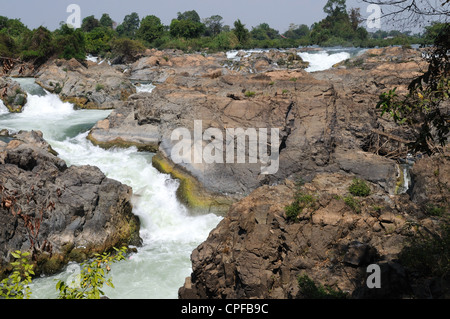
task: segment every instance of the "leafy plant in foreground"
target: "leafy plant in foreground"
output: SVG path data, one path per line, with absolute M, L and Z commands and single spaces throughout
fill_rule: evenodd
M 116 254 L 112 255 L 111 253 L 95 254 L 95 258 L 93 260 L 83 263 L 80 273 L 75 283 L 74 281 L 67 283 L 61 280 L 56 284 L 56 288 L 59 293 L 59 299 L 100 299 L 100 297 L 105 295 L 102 289 L 105 284 L 110 287 L 114 288 L 111 278 L 108 278 L 108 274 L 111 269 L 111 264 L 119 261 L 125 259 L 126 247 L 122 247 L 121 249 L 113 248 L 116 250 Z
M 10 254 L 17 259 L 10 264 L 13 266 L 13 271 L 10 276 L 4 279 L 0 282 L 0 298 L 11 299 L 29 299 L 31 292 L 29 285 L 31 283 L 32 279 L 34 265 L 29 263 L 29 257 L 31 253 L 27 252 L 16 251 Z

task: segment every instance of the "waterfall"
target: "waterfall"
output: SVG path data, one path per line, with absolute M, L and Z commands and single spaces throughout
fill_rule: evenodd
M 138 152 L 136 148 L 105 150 L 90 143 L 86 138 L 89 130 L 97 121 L 105 118 L 110 114 L 111 110 L 74 110 L 72 104 L 62 102 L 57 95 L 39 90 L 33 79 L 17 79 L 29 93 L 27 102 L 22 113 L 8 113 L 3 105 L 0 105 L 0 128 L 6 128 L 11 131 L 28 130 L 41 130 L 45 138 L 68 165 L 93 165 L 99 167 L 106 176 L 117 180 L 132 187 L 133 191 L 133 212 L 141 219 L 141 230 L 140 234 L 143 239 L 143 246 L 138 248 L 138 252 L 130 256 L 126 261 L 122 261 L 112 266 L 112 277 L 116 289 L 106 287 L 104 291 L 110 298 L 159 299 L 177 298 L 178 288 L 184 284 L 184 279 L 191 274 L 190 253 L 202 242 L 206 239 L 209 233 L 219 222 L 222 218 L 214 214 L 192 215 L 176 198 L 178 182 L 168 175 L 159 173 L 151 164 L 153 154 L 145 152 Z M 72 274 L 73 263 L 58 275 L 34 279 L 32 286 L 32 298 L 55 298 L 57 294 L 55 287 L 57 280 L 66 278 Z M 148 91 L 152 89 L 151 84 L 140 85 L 140 91 Z

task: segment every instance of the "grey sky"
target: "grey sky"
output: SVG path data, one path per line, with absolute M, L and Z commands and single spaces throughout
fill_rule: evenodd
M 0 0 L 0 15 L 6 16 L 10 18 L 18 18 L 31 29 L 42 25 L 52 30 L 58 28 L 61 21 L 65 21 L 70 14 L 65 11 L 69 4 L 78 4 L 81 8 L 81 18 L 91 15 L 100 18 L 102 13 L 108 13 L 114 21 L 121 23 L 125 15 L 136 11 L 140 18 L 152 14 L 158 16 L 165 25 L 170 24 L 171 20 L 177 16 L 177 12 L 183 12 L 189 10 L 196 10 L 202 19 L 217 14 L 223 16 L 225 24 L 232 26 L 233 22 L 239 18 L 249 28 L 263 22 L 267 23 L 272 27 L 282 32 L 287 30 L 290 23 L 310 25 L 324 18 L 323 8 L 327 0 L 19 0 Z M 359 0 L 347 0 L 347 8 L 360 7 L 363 15 L 366 11 L 367 5 Z

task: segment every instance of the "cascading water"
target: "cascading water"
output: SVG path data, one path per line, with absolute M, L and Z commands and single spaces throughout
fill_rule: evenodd
M 361 54 L 367 50 L 359 48 L 350 48 L 334 47 L 332 48 L 327 48 L 325 49 L 317 48 L 317 51 L 300 52 L 297 54 L 305 61 L 310 63 L 309 67 L 304 70 L 310 72 L 322 71 L 331 68 L 334 64 L 338 63 L 355 56 Z M 228 59 L 230 60 L 239 61 L 241 57 L 238 55 L 239 51 L 235 50 L 231 50 L 226 53 Z M 254 49 L 250 50 L 241 50 L 246 53 L 243 55 L 244 57 L 249 56 L 253 53 L 259 53 L 271 50 L 269 49 Z M 286 50 L 281 50 L 279 51 L 283 52 Z
M 310 63 L 309 67 L 304 70 L 310 72 L 322 71 L 331 68 L 335 64 L 346 60 L 358 54 L 362 54 L 365 50 L 357 48 L 350 48 L 346 49 L 340 48 L 330 48 L 318 51 L 306 52 L 297 53 L 303 60 Z
M 159 173 L 151 164 L 152 153 L 139 152 L 134 148 L 105 150 L 93 145 L 86 139 L 89 129 L 99 120 L 106 118 L 111 111 L 105 110 L 74 110 L 72 104 L 62 102 L 57 95 L 46 92 L 34 83 L 34 79 L 16 79 L 28 93 L 28 101 L 21 114 L 9 114 L 4 105 L 0 102 L 0 128 L 6 128 L 11 131 L 26 130 L 41 130 L 45 138 L 68 165 L 93 165 L 99 167 L 107 177 L 115 179 L 133 188 L 133 211 L 141 220 L 141 236 L 143 240 L 143 246 L 126 260 L 113 265 L 111 274 L 116 289 L 104 288 L 105 293 L 111 298 L 158 299 L 177 298 L 178 288 L 183 285 L 185 277 L 189 276 L 191 272 L 190 254 L 200 243 L 206 239 L 208 234 L 219 222 L 221 218 L 213 214 L 191 215 L 187 209 L 176 200 L 177 181 L 164 174 Z M 55 298 L 57 294 L 55 287 L 57 280 L 65 280 L 72 274 L 75 264 L 71 264 L 58 275 L 34 279 L 32 286 L 32 298 Z M 153 86 L 149 84 L 140 85 L 139 91 L 151 90 Z

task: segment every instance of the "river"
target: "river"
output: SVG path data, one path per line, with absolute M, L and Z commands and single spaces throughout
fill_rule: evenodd
M 44 137 L 68 165 L 93 165 L 99 167 L 106 176 L 131 186 L 133 190 L 133 212 L 141 219 L 141 229 L 140 234 L 143 241 L 142 247 L 137 247 L 137 253 L 131 254 L 127 259 L 112 266 L 111 274 L 115 288 L 106 287 L 104 291 L 110 299 L 172 299 L 178 297 L 178 289 L 191 272 L 190 253 L 206 239 L 209 233 L 223 218 L 214 214 L 192 214 L 176 199 L 177 180 L 173 180 L 170 176 L 159 172 L 151 165 L 152 153 L 138 152 L 136 148 L 105 150 L 90 143 L 86 138 L 89 130 L 96 122 L 105 118 L 110 114 L 110 110 L 74 110 L 72 104 L 62 102 L 57 95 L 45 91 L 34 83 L 34 79 L 16 79 L 28 93 L 28 101 L 21 113 L 10 114 L 0 101 L 0 129 L 6 128 L 12 132 L 20 130 L 39 130 L 43 132 Z M 32 298 L 46 299 L 57 297 L 56 282 L 61 279 L 66 281 L 80 267 L 73 262 L 57 275 L 36 278 L 31 285 Z M 306 71 L 315 71 L 330 68 L 333 64 L 349 58 L 354 52 L 342 50 L 300 54 L 303 59 L 310 62 L 312 66 Z M 153 85 L 141 85 L 137 90 L 148 91 L 153 90 Z

